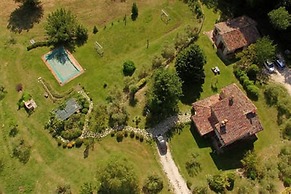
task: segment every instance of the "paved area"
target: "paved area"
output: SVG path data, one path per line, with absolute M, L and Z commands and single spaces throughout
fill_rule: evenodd
M 276 82 L 283 84 L 285 88 L 286 88 L 290 95 L 291 95 L 291 69 L 287 67 L 282 70 L 276 70 L 275 73 L 271 74 L 271 79 L 275 81 Z

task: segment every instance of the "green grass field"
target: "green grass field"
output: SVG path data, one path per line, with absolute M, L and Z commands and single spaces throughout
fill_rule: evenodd
M 170 141 L 170 145 L 174 159 L 185 179 L 196 185 L 207 185 L 206 177 L 220 172 L 221 171 L 233 170 L 240 167 L 240 161 L 242 158 L 238 150 L 228 154 L 220 156 L 212 155 L 211 141 L 200 137 L 197 132 L 188 125 L 187 124 L 179 135 L 175 135 Z M 258 133 L 258 139 L 254 144 L 254 149 L 260 158 L 260 163 L 268 163 L 268 160 L 275 161 L 280 150 L 283 145 L 290 145 L 290 143 L 282 141 L 280 134 L 280 127 L 277 123 L 277 110 L 273 107 L 266 105 L 263 94 L 261 93 L 259 100 L 254 102 L 254 103 L 258 109 L 258 114 L 264 129 L 262 132 Z M 207 57 L 207 63 L 205 66 L 205 71 L 206 77 L 201 98 L 202 99 L 220 91 L 221 88 L 231 83 L 237 83 L 242 88 L 232 73 L 233 69 L 233 65 L 226 66 L 217 55 L 207 35 L 201 34 L 197 43 L 201 46 Z M 191 177 L 187 173 L 185 165 L 192 153 L 199 153 L 198 160 L 201 164 L 202 170 L 197 176 Z M 204 6 L 203 7 L 206 17 L 202 30 L 202 33 L 211 30 L 215 20 L 220 16 Z M 211 70 L 213 66 L 218 66 L 222 72 L 219 76 L 215 76 Z M 274 179 L 274 183 L 279 191 L 283 190 L 282 183 L 279 182 L 278 179 Z M 210 88 L 213 82 L 217 82 L 217 86 L 218 91 L 214 91 Z M 242 184 L 243 180 L 236 180 L 236 187 L 241 184 Z M 183 108 L 189 108 L 188 106 Z
M 77 193 L 84 182 L 96 182 L 96 170 L 113 154 L 120 154 L 125 156 L 133 163 L 141 185 L 148 174 L 154 172 L 162 176 L 164 181 L 164 188 L 163 193 L 169 193 L 167 181 L 155 156 L 156 152 L 151 145 L 133 140 L 127 139 L 120 143 L 110 137 L 95 143 L 95 147 L 87 159 L 83 159 L 83 147 L 79 149 L 69 149 L 58 148 L 56 142 L 43 128 L 49 117 L 49 112 L 60 105 L 44 97 L 45 92 L 42 86 L 38 81 L 38 77 L 44 78 L 53 88 L 56 92 L 63 93 L 80 83 L 89 94 L 95 104 L 104 103 L 109 91 L 116 86 L 121 89 L 124 85 L 123 80 L 122 67 L 124 60 L 133 60 L 137 68 L 135 75 L 144 67 L 150 69 L 153 56 L 160 55 L 162 47 L 168 43 L 172 43 L 178 32 L 183 32 L 187 25 L 196 25 L 196 20 L 187 6 L 180 1 L 156 1 L 152 0 L 138 1 L 139 17 L 135 22 L 130 21 L 131 0 L 125 3 L 103 0 L 98 1 L 82 0 L 70 1 L 42 0 L 43 16 L 39 19 L 39 23 L 34 23 L 33 28 L 28 28 L 19 33 L 10 31 L 6 25 L 12 16 L 16 18 L 17 24 L 23 27 L 30 21 L 28 16 L 19 14 L 16 10 L 19 6 L 12 1 L 6 1 L 0 5 L 0 9 L 5 11 L 1 12 L 0 31 L 0 73 L 0 84 L 5 86 L 8 93 L 0 103 L 0 150 L 5 164 L 4 169 L 0 174 L 0 192 L 9 193 L 53 193 L 59 184 L 70 184 L 73 193 Z M 77 48 L 73 54 L 83 68 L 86 69 L 85 73 L 62 87 L 58 83 L 42 61 L 41 56 L 49 51 L 49 48 L 44 47 L 27 51 L 26 47 L 30 45 L 30 40 L 41 41 L 45 40 L 44 27 L 48 13 L 61 7 L 69 8 L 76 15 L 79 22 L 88 28 L 89 34 L 88 42 L 84 46 Z M 20 82 L 23 86 L 23 90 L 31 94 L 38 106 L 34 113 L 29 117 L 23 109 L 17 110 L 17 102 L 22 94 L 17 92 L 15 88 Z M 16 158 L 12 158 L 12 149 L 17 139 L 24 139 L 31 147 L 31 158 L 25 165 L 19 162 Z M 169 13 L 171 20 L 168 24 L 163 23 L 160 18 L 161 8 Z M 129 108 L 131 118 L 141 114 L 143 106 L 138 106 Z M 99 42 L 104 48 L 104 57 L 100 57 L 94 49 L 95 40 Z M 15 137 L 9 137 L 9 131 L 12 124 L 18 124 L 19 134 Z M 99 31 L 95 36 L 92 32 L 94 24 Z M 127 24 L 125 27 L 123 19 L 127 14 Z M 145 48 L 147 39 L 150 44 L 148 49 Z M 103 87 L 105 82 L 108 86 L 105 90 Z

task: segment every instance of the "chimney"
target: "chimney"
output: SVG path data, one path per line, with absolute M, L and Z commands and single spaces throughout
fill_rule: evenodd
M 232 106 L 234 102 L 234 95 L 231 95 L 229 98 L 229 106 Z
M 220 132 L 223 134 L 227 133 L 226 132 L 226 124 L 228 121 L 229 120 L 225 119 L 221 121 L 220 124 Z

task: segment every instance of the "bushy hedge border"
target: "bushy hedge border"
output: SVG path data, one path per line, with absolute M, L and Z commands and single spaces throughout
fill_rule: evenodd
M 27 51 L 29 51 L 35 48 L 40 47 L 50 46 L 51 44 L 48 42 L 35 42 L 35 43 L 27 47 Z
M 245 90 L 246 91 L 248 96 L 254 100 L 257 100 L 259 97 L 259 89 L 254 83 L 254 81 L 250 80 L 246 72 L 242 70 L 237 68 L 238 69 L 234 69 L 234 73 L 236 77 L 242 85 Z

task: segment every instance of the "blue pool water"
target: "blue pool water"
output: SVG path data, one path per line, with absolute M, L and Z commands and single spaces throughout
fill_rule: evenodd
M 67 52 L 66 51 L 63 47 L 56 49 L 49 53 L 44 56 L 45 60 L 57 77 L 60 83 L 65 83 L 68 81 L 72 78 L 82 73 L 82 69 L 79 69 L 77 65 L 76 67 L 73 62 L 70 59 Z

